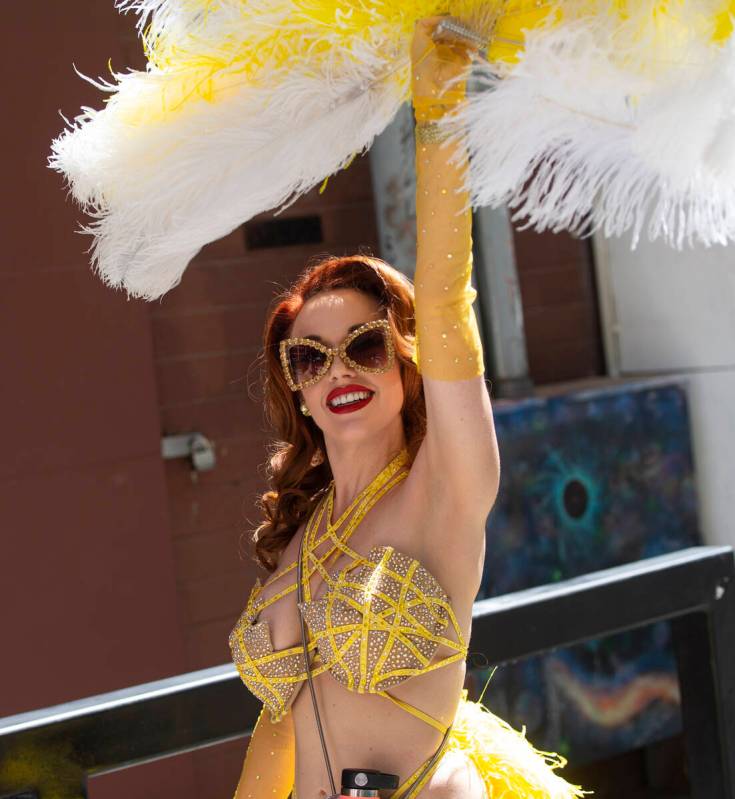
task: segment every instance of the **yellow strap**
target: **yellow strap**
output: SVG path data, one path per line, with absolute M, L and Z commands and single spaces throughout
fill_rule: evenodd
M 372 483 L 365 487 L 335 523 L 331 524 L 332 505 L 333 495 L 331 491 L 322 499 L 314 510 L 307 525 L 308 533 L 319 529 L 323 515 L 327 512 L 327 531 L 314 542 L 307 538 L 307 561 L 305 565 L 305 572 L 309 581 L 315 570 L 310 561 L 322 562 L 331 556 L 337 548 L 357 561 L 362 560 L 361 556 L 344 543 L 349 537 L 365 515 L 384 494 L 408 476 L 408 470 L 400 470 L 406 461 L 407 455 L 403 449 L 375 479 Z M 248 603 L 248 610 L 263 589 L 296 567 L 296 560 L 277 573 L 269 577 L 263 585 L 256 584 L 253 588 Z M 258 610 L 262 610 L 296 589 L 296 584 L 292 583 L 263 602 Z M 312 552 L 328 538 L 332 538 L 334 545 L 319 560 Z M 354 509 L 356 510 L 340 539 L 336 538 L 334 531 L 339 529 Z M 324 578 L 329 576 L 321 569 Z M 386 480 L 382 485 L 379 480 Z
M 450 732 L 452 724 L 445 733 L 442 741 L 434 755 L 433 755 L 421 764 L 405 782 L 396 790 L 391 799 L 402 799 L 409 796 L 414 797 L 423 788 L 431 777 L 435 772 L 441 761 L 443 753 L 447 746 L 450 736 Z M 430 768 L 421 776 L 423 771 L 432 760 L 434 761 Z
M 390 694 L 386 691 L 379 691 L 376 693 L 389 699 L 395 704 L 411 714 L 425 722 L 436 729 L 444 735 L 449 728 L 448 726 L 442 724 L 442 723 L 418 708 Z
M 382 651 L 373 670 L 375 675 L 381 674 L 385 664 L 392 652 L 397 632 L 405 632 L 405 626 L 400 630 L 395 621 L 405 613 L 407 590 L 412 586 L 413 576 L 419 564 L 415 560 L 409 568 L 408 572 L 402 580 L 399 597 L 397 602 L 398 612 L 393 614 L 393 620 L 388 629 L 388 639 L 384 642 Z M 421 653 L 407 636 L 404 636 L 400 643 L 408 644 L 420 661 L 423 660 Z M 386 551 L 379 567 L 383 567 L 384 562 L 390 557 L 390 551 Z M 420 634 L 424 635 L 426 631 L 422 629 Z M 379 618 L 382 622 L 382 613 Z

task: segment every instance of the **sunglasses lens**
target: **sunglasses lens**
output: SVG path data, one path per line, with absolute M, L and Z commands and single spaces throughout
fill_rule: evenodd
M 291 346 L 288 351 L 288 361 L 291 372 L 292 378 L 295 383 L 300 384 L 317 376 L 323 370 L 327 357 L 324 353 L 317 349 L 308 345 L 300 344 Z
M 384 331 L 380 329 L 372 329 L 362 333 L 350 342 L 346 349 L 346 355 L 361 367 L 383 369 L 388 363 L 388 356 Z

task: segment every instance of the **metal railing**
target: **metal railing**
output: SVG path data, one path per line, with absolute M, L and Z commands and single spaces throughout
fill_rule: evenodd
M 499 664 L 665 620 L 672 622 L 678 669 L 692 799 L 735 799 L 735 558 L 730 547 L 697 547 L 553 584 L 476 602 L 473 611 L 472 650 L 486 652 L 491 663 Z M 0 719 L 0 799 L 31 799 L 45 795 L 78 799 L 87 795 L 86 778 L 244 736 L 252 730 L 261 705 L 243 686 L 233 665 L 228 664 L 52 707 Z M 37 778 L 18 777 L 20 762 L 37 765 Z

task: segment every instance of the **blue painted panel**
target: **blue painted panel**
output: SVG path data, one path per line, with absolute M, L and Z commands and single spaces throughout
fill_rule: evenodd
M 526 400 L 496 408 L 495 421 L 501 452 L 501 483 L 499 497 L 486 525 L 487 553 L 480 598 L 502 594 L 673 551 L 700 543 L 686 392 L 682 384 L 657 381 L 630 384 L 544 399 Z M 485 691 L 484 703 L 517 726 L 526 725 L 529 737 L 537 747 L 562 752 L 578 762 L 606 757 L 677 733 L 680 729 L 679 696 L 669 626 L 662 623 L 499 668 Z M 470 674 L 475 690 L 481 690 L 490 672 L 474 668 Z

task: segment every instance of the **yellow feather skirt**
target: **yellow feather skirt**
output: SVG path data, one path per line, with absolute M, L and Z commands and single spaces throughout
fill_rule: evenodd
M 536 750 L 522 732 L 518 732 L 506 722 L 494 714 L 481 703 L 468 700 L 466 688 L 462 693 L 455 720 L 447 745 L 447 751 L 459 751 L 471 760 L 483 780 L 488 799 L 571 799 L 587 793 L 578 786 L 571 785 L 555 772 L 567 763 L 561 755 Z

